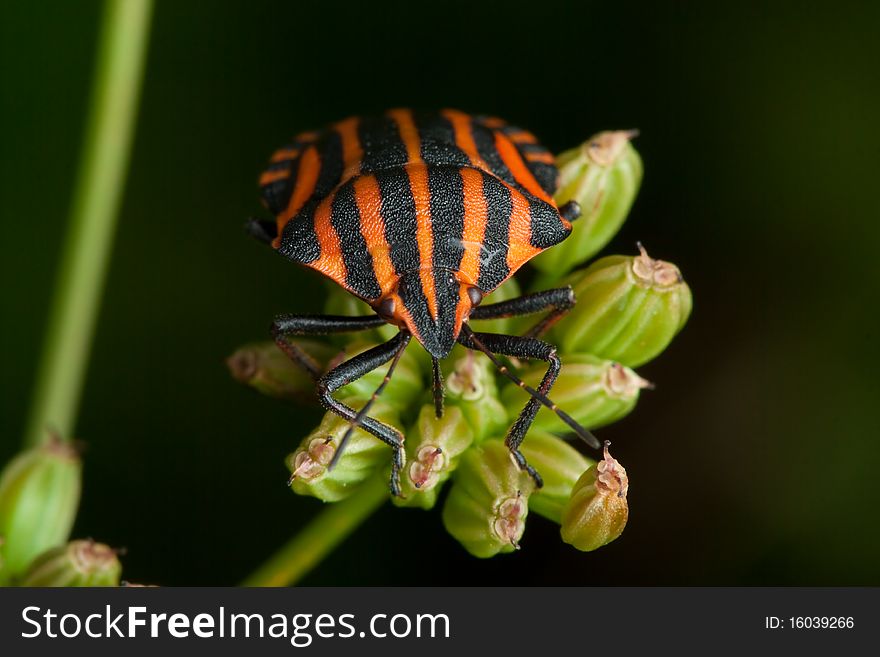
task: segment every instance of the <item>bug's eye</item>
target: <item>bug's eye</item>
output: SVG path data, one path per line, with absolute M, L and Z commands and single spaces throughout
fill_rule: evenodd
M 468 295 L 473 307 L 475 307 L 479 305 L 483 299 L 483 293 L 478 288 L 474 287 L 470 287 L 468 290 Z
M 381 301 L 376 310 L 377 314 L 384 319 L 389 320 L 393 318 L 396 309 L 396 305 L 394 299 L 389 297 Z

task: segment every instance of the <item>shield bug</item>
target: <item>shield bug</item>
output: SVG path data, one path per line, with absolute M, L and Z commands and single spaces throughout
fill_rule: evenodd
M 473 116 L 454 110 L 426 113 L 396 108 L 374 118 L 351 117 L 320 131 L 303 133 L 275 152 L 260 179 L 263 203 L 276 220 L 250 220 L 249 232 L 288 258 L 320 272 L 370 305 L 376 314 L 366 316 L 280 315 L 271 328 L 279 347 L 314 377 L 321 402 L 351 424 L 333 458 L 337 460 L 354 428 L 360 426 L 393 448 L 391 491 L 399 496 L 399 473 L 404 463 L 403 436 L 395 429 L 367 415 L 370 407 L 392 376 L 403 351 L 414 337 L 432 357 L 434 398 L 438 418 L 442 413 L 443 386 L 438 363 L 456 344 L 485 353 L 500 372 L 532 396 L 507 434 L 506 443 L 517 463 L 541 485 L 540 475 L 527 463 L 519 448 L 541 404 L 551 409 L 577 434 L 598 450 L 598 441 L 546 397 L 562 368 L 554 346 L 538 337 L 576 303 L 571 287 L 541 291 L 498 303 L 481 305 L 482 300 L 534 256 L 566 239 L 580 210 L 575 202 L 558 207 L 552 198 L 559 179 L 553 156 L 528 132 L 491 117 Z M 299 335 L 350 332 L 375 328 L 387 323 L 400 329 L 389 341 L 360 354 L 326 372 L 287 338 Z M 368 402 L 359 412 L 333 398 L 334 391 L 390 361 L 387 374 Z M 546 316 L 522 336 L 474 332 L 468 319 L 489 319 L 546 312 Z M 548 368 L 536 390 L 524 384 L 497 356 L 546 361 Z

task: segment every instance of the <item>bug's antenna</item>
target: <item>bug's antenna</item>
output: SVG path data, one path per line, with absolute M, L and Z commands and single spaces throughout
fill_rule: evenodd
M 438 419 L 442 418 L 444 410 L 444 394 L 442 373 L 440 369 L 439 361 L 436 357 L 432 357 L 433 383 L 433 397 L 435 409 L 435 414 Z
M 583 427 L 566 413 L 560 409 L 545 395 L 529 386 L 507 368 L 477 337 L 471 328 L 463 324 L 463 330 L 467 331 L 468 337 L 477 349 L 486 354 L 501 374 L 505 376 L 554 413 L 567 425 L 586 443 L 594 449 L 601 449 L 601 444 L 591 432 Z
M 358 428 L 372 405 L 382 393 L 389 382 L 406 347 L 410 343 L 411 336 L 407 334 L 403 338 L 400 346 L 394 356 L 387 372 L 382 381 L 373 393 L 368 401 L 358 412 L 355 417 L 351 420 L 350 425 L 343 436 L 328 466 L 328 470 L 333 469 L 343 452 L 348 441 L 356 428 Z
M 250 236 L 270 246 L 277 236 L 278 232 L 276 223 L 272 221 L 250 217 L 245 224 L 245 230 Z

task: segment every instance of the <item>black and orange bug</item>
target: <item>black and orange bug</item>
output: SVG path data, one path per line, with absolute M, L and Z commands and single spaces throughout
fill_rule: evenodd
M 351 423 L 335 454 L 334 463 L 357 425 L 393 447 L 391 492 L 399 496 L 399 475 L 404 459 L 402 433 L 368 415 L 370 405 L 381 393 L 413 336 L 432 356 L 434 397 L 438 418 L 442 413 L 442 381 L 438 360 L 447 356 L 456 342 L 486 354 L 500 371 L 532 396 L 509 431 L 505 442 L 518 463 L 541 486 L 541 478 L 518 450 L 541 404 L 550 408 L 579 435 L 598 450 L 599 442 L 546 397 L 562 368 L 555 347 L 538 337 L 576 303 L 570 287 L 548 290 L 489 305 L 480 305 L 482 300 L 534 256 L 566 239 L 580 211 L 574 202 L 558 208 L 552 197 L 559 177 L 552 155 L 528 132 L 491 117 L 473 116 L 454 110 L 426 113 L 396 108 L 374 118 L 351 117 L 318 132 L 305 132 L 274 153 L 260 181 L 264 206 L 275 215 L 275 221 L 250 220 L 249 232 L 292 260 L 319 271 L 373 307 L 374 316 L 283 315 L 276 318 L 271 329 L 279 346 L 316 379 L 318 396 L 325 406 Z M 395 337 L 325 372 L 305 353 L 288 340 L 289 336 L 361 331 L 388 323 L 400 328 Z M 369 402 L 359 412 L 333 398 L 333 392 L 390 361 L 388 372 Z M 523 336 L 480 333 L 472 331 L 467 320 L 498 318 L 547 312 L 547 316 Z M 496 355 L 545 361 L 549 366 L 537 390 L 527 387 Z

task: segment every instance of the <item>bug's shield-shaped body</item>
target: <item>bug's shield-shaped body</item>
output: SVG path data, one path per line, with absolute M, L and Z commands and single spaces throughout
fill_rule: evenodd
M 382 317 L 409 330 L 435 359 L 448 355 L 474 305 L 537 253 L 566 239 L 572 228 L 551 199 L 558 182 L 552 156 L 529 133 L 492 118 L 473 117 L 455 110 L 421 114 L 400 108 L 375 118 L 348 118 L 321 132 L 304 133 L 276 152 L 261 179 L 264 204 L 277 216 L 277 236 L 272 246 L 291 259 L 318 270 L 373 306 Z

